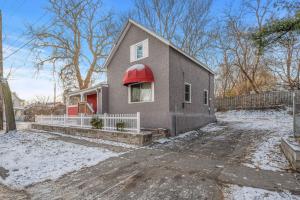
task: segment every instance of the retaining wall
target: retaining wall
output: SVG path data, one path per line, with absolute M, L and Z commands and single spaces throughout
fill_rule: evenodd
M 100 139 L 113 141 L 126 143 L 128 144 L 132 144 L 141 146 L 150 144 L 152 141 L 152 133 L 150 132 L 142 132 L 138 134 L 136 133 L 127 132 L 115 131 L 107 131 L 96 129 L 87 128 L 73 127 L 68 127 L 51 125 L 33 124 L 32 125 L 32 129 L 42 130 L 51 132 L 55 132 L 72 135 L 76 136 L 80 136 Z

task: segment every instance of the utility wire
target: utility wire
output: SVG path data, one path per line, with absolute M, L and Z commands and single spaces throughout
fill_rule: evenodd
M 24 44 L 20 46 L 20 47 L 10 54 L 8 56 L 4 57 L 3 61 L 15 54 L 23 48 L 29 44 L 33 41 L 34 41 L 34 38 L 30 40 Z M 79 6 L 82 2 L 85 2 L 83 1 L 79 2 L 75 7 L 75 8 Z M 66 12 L 63 17 L 67 15 L 68 14 L 70 10 L 66 11 Z M 49 28 L 50 28 L 51 25 L 50 25 L 44 29 L 47 30 Z M 49 23 L 51 21 L 50 19 Z
M 10 45 L 12 47 L 8 48 L 7 52 L 8 51 L 12 50 L 14 45 L 19 42 L 21 38 L 24 34 L 24 33 L 20 35 L 18 36 L 20 37 L 16 37 L 18 38 L 14 40 Z M 47 11 L 43 13 L 44 14 L 40 16 L 32 25 L 33 27 L 35 25 L 40 21 L 46 16 Z

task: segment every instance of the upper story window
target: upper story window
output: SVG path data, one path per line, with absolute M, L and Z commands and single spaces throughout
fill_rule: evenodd
M 208 105 L 208 90 L 204 90 L 204 105 Z
M 184 99 L 185 103 L 191 103 L 191 84 L 187 83 L 185 83 L 184 86 Z
M 129 94 L 128 97 L 129 103 L 147 102 L 151 102 L 154 101 L 154 83 L 139 83 L 135 84 L 129 85 L 128 90 Z
M 137 60 L 143 58 L 143 45 L 142 44 L 138 44 L 136 47 L 136 58 Z
M 148 46 L 148 39 L 145 40 L 131 46 L 130 47 L 130 62 L 132 62 L 143 59 L 144 58 L 148 57 L 149 53 Z

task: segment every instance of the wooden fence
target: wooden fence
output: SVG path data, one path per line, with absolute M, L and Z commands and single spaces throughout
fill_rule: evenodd
M 279 91 L 265 92 L 257 94 L 253 94 L 231 97 L 223 97 L 225 98 L 217 97 L 216 100 L 216 107 L 218 111 L 230 110 L 239 109 L 257 109 L 276 108 L 284 106 L 292 106 L 293 104 L 293 93 L 295 93 L 296 101 L 300 101 L 300 91 L 298 90 L 296 91 Z

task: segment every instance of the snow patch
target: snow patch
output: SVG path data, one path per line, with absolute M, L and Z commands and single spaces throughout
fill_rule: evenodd
M 120 147 L 136 149 L 139 148 L 138 146 L 124 143 L 112 141 L 100 139 L 84 137 L 71 135 L 59 133 L 57 132 L 52 132 L 53 134 L 62 136 L 66 137 L 70 137 L 73 138 L 87 141 L 100 144 L 105 144 L 114 146 L 118 146 Z
M 270 191 L 262 189 L 249 187 L 242 187 L 235 185 L 228 185 L 228 187 L 224 189 L 223 193 L 224 195 L 224 199 L 231 200 L 248 200 L 252 199 L 259 200 L 300 200 L 300 196 L 293 195 L 287 191 L 278 192 Z
M 244 163 L 245 166 L 253 168 L 258 168 L 266 170 L 278 171 L 282 171 L 289 168 L 289 164 L 287 160 L 281 151 L 280 146 L 280 142 L 282 137 L 287 137 L 292 135 L 292 124 L 293 120 L 291 115 L 288 114 L 286 110 L 275 110 L 257 111 L 242 110 L 238 111 L 234 111 L 222 112 L 216 113 L 218 120 L 223 122 L 227 122 L 230 127 L 241 130 L 252 130 L 258 133 L 266 134 L 263 137 L 263 141 L 257 141 L 255 145 L 252 150 L 253 152 L 245 158 L 248 159 L 247 163 Z
M 235 111 L 220 112 L 216 113 L 218 121 L 225 122 L 230 122 L 234 128 L 241 129 L 264 130 L 276 131 L 282 135 L 289 134 L 292 129 L 292 116 L 288 114 L 286 110 L 274 110 L 260 111 L 238 110 L 240 111 L 233 110 Z
M 4 184 L 15 188 L 20 189 L 31 184 L 44 181 L 48 179 L 54 180 L 67 173 L 78 170 L 84 167 L 88 167 L 96 164 L 108 158 L 120 155 L 114 152 L 104 149 L 93 147 L 87 147 L 80 145 L 65 142 L 58 140 L 53 140 L 53 136 L 44 133 L 26 132 L 18 131 L 0 135 L 0 166 L 8 170 L 9 170 L 9 176 L 4 179 L 0 177 L 0 182 Z
M 200 129 L 201 131 L 206 132 L 215 132 L 223 130 L 223 129 L 227 127 L 225 126 L 219 126 L 219 125 L 215 123 L 211 123 L 207 125 Z
M 161 144 L 171 143 L 169 142 L 175 142 L 177 140 L 183 139 L 189 137 L 193 135 L 198 134 L 198 132 L 194 131 L 190 131 L 176 136 L 175 137 L 167 138 L 162 138 L 158 140 L 154 141 Z
M 146 67 L 145 66 L 144 64 L 136 64 L 128 68 L 126 72 L 128 72 L 134 70 L 142 70 Z

